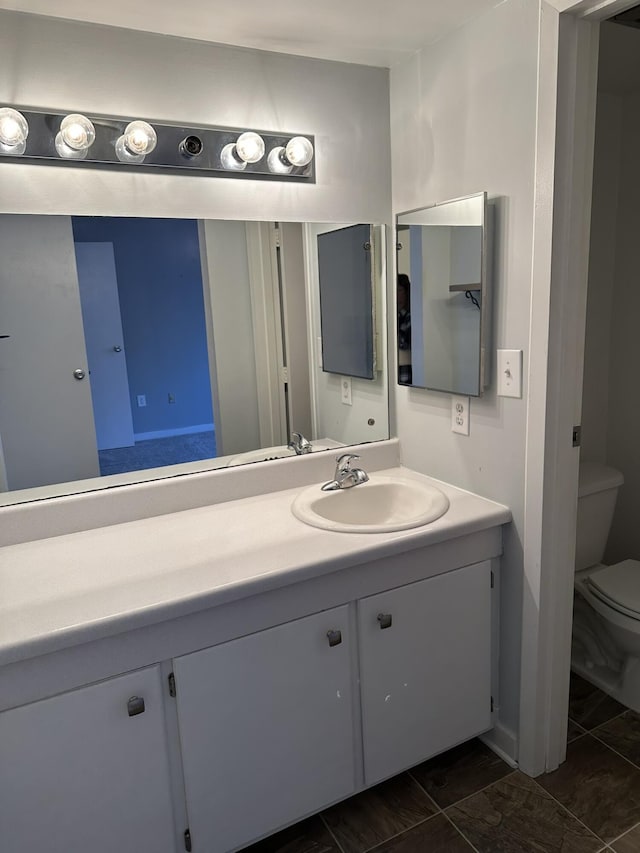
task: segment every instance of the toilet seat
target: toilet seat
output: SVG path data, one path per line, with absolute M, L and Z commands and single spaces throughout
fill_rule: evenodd
M 591 573 L 583 582 L 590 593 L 611 608 L 635 620 L 640 621 L 640 561 L 629 559 L 612 565 L 603 567 Z

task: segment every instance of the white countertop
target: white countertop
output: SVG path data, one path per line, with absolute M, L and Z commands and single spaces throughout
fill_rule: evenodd
M 393 533 L 360 534 L 328 532 L 305 525 L 293 516 L 289 506 L 302 487 L 0 548 L 0 665 L 10 663 L 191 613 L 386 556 L 448 540 L 509 522 L 512 515 L 507 507 L 405 469 L 394 468 L 378 472 L 433 483 L 449 497 L 450 507 L 446 515 L 426 526 Z

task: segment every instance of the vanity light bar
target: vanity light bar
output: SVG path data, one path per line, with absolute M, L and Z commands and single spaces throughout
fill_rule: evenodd
M 0 105 L 0 161 L 57 164 L 182 173 L 189 172 L 216 177 L 235 177 L 315 183 L 315 141 L 312 135 L 289 134 L 216 127 L 195 127 L 76 113 L 50 113 Z

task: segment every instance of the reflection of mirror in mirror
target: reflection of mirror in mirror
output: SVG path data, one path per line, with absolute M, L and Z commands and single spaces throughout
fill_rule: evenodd
M 389 437 L 384 345 L 384 227 L 371 225 L 371 282 L 378 367 L 372 379 L 354 379 L 349 405 L 341 398 L 341 377 L 323 372 L 317 237 L 349 225 L 21 215 L 0 214 L 0 490 L 4 504 L 288 456 L 310 449 L 291 438 L 295 431 L 311 444 L 311 452 Z
M 402 384 L 472 396 L 480 396 L 485 386 L 483 353 L 487 346 L 487 262 L 486 193 L 402 214 L 397 217 L 397 256 L 398 260 L 397 307 L 398 382 Z

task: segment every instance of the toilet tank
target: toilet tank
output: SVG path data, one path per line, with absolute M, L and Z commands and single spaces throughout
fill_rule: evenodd
M 623 475 L 615 469 L 600 463 L 580 462 L 577 520 L 576 555 L 576 571 L 582 570 L 601 562 L 612 522 L 618 490 L 624 480 Z

